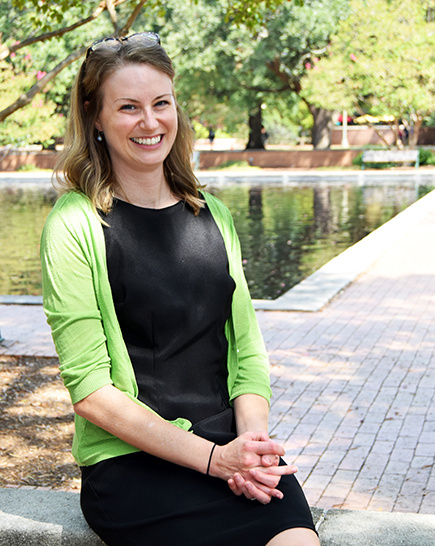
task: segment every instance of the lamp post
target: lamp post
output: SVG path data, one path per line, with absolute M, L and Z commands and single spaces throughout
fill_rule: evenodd
M 342 137 L 341 146 L 345 148 L 348 148 L 349 146 L 347 128 L 347 120 L 348 116 L 347 114 L 347 110 L 343 110 L 342 119 Z

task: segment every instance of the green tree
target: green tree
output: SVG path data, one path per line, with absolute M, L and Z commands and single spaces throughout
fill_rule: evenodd
M 212 125 L 218 120 L 233 127 L 249 120 L 250 133 L 247 148 L 263 148 L 261 130 L 264 112 L 289 112 L 298 101 L 301 90 L 301 79 L 310 60 L 323 54 L 339 19 L 344 16 L 348 2 L 344 0 L 313 0 L 301 7 L 292 2 L 283 2 L 272 10 L 263 5 L 261 13 L 262 24 L 254 29 L 228 22 L 225 16 L 225 0 L 215 1 L 198 0 L 195 5 L 178 0 L 171 0 L 166 3 L 166 12 L 160 16 L 145 11 L 143 17 L 154 24 L 162 37 L 164 45 L 174 60 L 179 76 L 177 83 L 179 98 L 186 106 L 191 116 L 206 125 Z M 316 130 L 319 126 L 317 117 L 314 125 Z
M 10 15 L 1 39 L 0 58 L 8 63 L 16 76 L 20 76 L 20 68 L 12 60 L 18 55 L 29 50 L 34 60 L 35 74 L 43 75 L 27 88 L 17 87 L 16 97 L 0 110 L 0 122 L 32 102 L 35 96 L 41 92 L 57 104 L 56 113 L 65 113 L 65 97 L 73 72 L 70 64 L 82 57 L 91 41 L 106 35 L 123 35 L 133 30 L 149 29 L 159 31 L 181 75 L 180 96 L 199 120 L 239 127 L 244 119 L 249 119 L 251 128 L 249 147 L 262 147 L 261 134 L 263 107 L 276 108 L 276 103 L 287 103 L 287 111 L 296 102 L 300 87 L 299 81 L 305 70 L 305 60 L 323 48 L 347 0 L 312 0 L 303 7 L 300 0 L 192 0 L 188 2 L 177 0 L 103 0 L 99 2 L 85 3 L 74 0 L 9 0 L 3 3 Z M 40 55 L 44 48 L 48 54 L 46 58 Z M 276 97 L 280 92 L 286 99 Z
M 102 0 L 98 2 L 86 3 L 75 0 L 10 0 L 4 3 L 3 9 L 14 13 L 18 26 L 8 25 L 1 35 L 0 52 L 0 60 L 8 60 L 20 49 L 53 39 L 68 38 L 70 34 L 104 16 L 109 17 L 112 25 L 112 35 L 121 36 L 128 34 L 133 24 L 145 5 L 152 10 L 164 12 L 166 3 L 161 0 Z M 231 20 L 239 24 L 243 24 L 253 28 L 262 22 L 261 12 L 263 8 L 275 8 L 286 0 L 226 0 L 225 16 L 227 21 Z M 58 59 L 58 63 L 26 92 L 7 108 L 0 111 L 0 121 L 24 106 L 66 67 L 85 54 L 89 43 L 70 52 L 67 57 Z M 27 36 L 23 36 L 22 20 L 25 20 Z M 73 13 L 74 21 L 69 22 L 67 17 Z M 196 4 L 196 0 L 190 1 Z
M 61 134 L 64 128 L 64 118 L 62 114 L 56 112 L 56 104 L 51 100 L 45 100 L 41 97 L 34 97 L 32 101 L 27 107 L 20 110 L 3 122 L 0 133 L 0 145 L 24 145 L 30 143 L 40 143 L 46 146 L 54 143 L 53 136 Z M 4 61 L 0 61 L 0 87 L 2 91 L 0 95 L 0 110 L 12 102 L 17 92 L 24 92 L 35 78 L 40 80 L 44 74 L 31 71 L 25 72 L 15 75 L 13 69 Z M 30 53 L 28 59 L 28 64 L 31 63 Z
M 18 97 L 5 108 L 0 111 L 0 122 L 32 102 L 35 96 L 47 89 L 47 85 L 53 81 L 58 75 L 75 61 L 84 55 L 89 44 L 89 36 L 87 31 L 95 20 L 107 16 L 111 23 L 111 33 L 121 35 L 127 34 L 146 1 L 108 0 L 93 3 L 90 8 L 77 0 L 10 0 L 3 5 L 2 16 L 7 9 L 12 22 L 8 23 L 1 37 L 0 59 L 9 63 L 16 76 L 21 75 L 20 68 L 16 66 L 14 59 L 20 51 L 28 49 L 34 51 L 51 40 L 62 41 L 63 48 L 53 48 L 59 55 L 48 60 L 46 69 L 42 64 L 37 73 L 45 73 L 42 77 L 34 79 L 34 83 L 23 92 L 17 93 Z M 103 29 L 107 32 L 107 27 L 103 25 Z M 119 21 L 122 14 L 122 25 Z M 89 15 L 83 15 L 89 10 Z
M 416 144 L 420 127 L 425 117 L 431 114 L 435 108 L 435 23 L 430 15 L 433 11 L 433 3 L 426 0 L 410 0 L 405 3 L 398 0 L 352 0 L 349 17 L 341 23 L 336 34 L 331 41 L 328 55 L 313 63 L 308 75 L 302 81 L 304 98 L 317 106 L 326 109 L 347 110 L 371 114 L 376 116 L 391 115 L 395 118 L 396 135 L 399 121 L 410 124 L 411 146 Z

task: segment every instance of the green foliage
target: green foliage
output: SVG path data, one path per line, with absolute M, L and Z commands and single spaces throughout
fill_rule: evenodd
M 176 83 L 179 100 L 192 119 L 206 127 L 212 126 L 217 130 L 225 130 L 233 135 L 247 137 L 247 117 L 262 104 L 266 105 L 265 119 L 281 133 L 291 116 L 297 116 L 295 106 L 298 102 L 298 81 L 306 69 L 305 62 L 316 48 L 324 48 L 337 21 L 342 15 L 348 0 L 312 0 L 306 5 L 300 0 L 176 0 L 148 0 L 130 32 L 153 30 L 161 34 L 163 45 L 173 59 L 178 75 Z M 68 27 L 87 17 L 100 5 L 100 1 L 82 2 L 75 0 L 6 0 L 0 4 L 0 26 L 3 31 L 1 49 L 36 34 Z M 113 22 L 106 10 L 94 21 L 58 37 L 28 46 L 25 51 L 30 54 L 35 72 L 32 79 L 26 80 L 28 87 L 20 80 L 14 80 L 15 96 L 10 89 L 8 101 L 30 88 L 35 81 L 35 74 L 49 71 L 68 55 L 84 45 L 114 32 Z M 44 92 L 47 104 L 55 105 L 52 115 L 67 114 L 69 89 L 77 68 L 77 64 L 67 67 Z M 122 27 L 137 4 L 137 0 L 126 0 L 116 5 L 118 28 Z M 14 73 L 26 72 L 26 66 L 19 63 L 25 56 L 18 49 L 15 55 L 6 59 Z M 293 123 L 289 125 L 292 134 L 297 131 Z M 275 115 L 276 111 L 282 113 L 280 122 Z
M 0 127 L 0 145 L 11 145 L 20 146 L 37 143 L 41 143 L 46 146 L 54 142 L 54 137 L 62 135 L 64 128 L 64 117 L 56 113 L 56 104 L 42 95 L 35 97 L 32 103 L 16 112 L 5 120 Z M 0 95 L 0 111 L 16 99 L 17 95 L 29 87 L 38 76 L 38 71 L 32 68 L 31 58 L 28 53 L 23 56 L 22 63 L 27 65 L 27 70 L 16 71 L 5 61 L 0 62 L 0 87 L 2 91 Z
M 228 6 L 236 7 L 238 2 L 197 0 L 195 4 L 181 0 L 169 0 L 165 3 L 166 11 L 162 17 L 146 7 L 135 28 L 148 28 L 160 33 L 163 45 L 173 59 L 177 74 L 176 86 L 179 101 L 191 117 L 205 126 L 224 127 L 232 134 L 246 133 L 248 115 L 262 105 L 267 107 L 264 111 L 264 123 L 276 127 L 279 132 L 287 126 L 292 136 L 299 131 L 289 119 L 303 120 L 307 128 L 313 123 L 307 108 L 298 110 L 298 82 L 306 70 L 305 65 L 319 48 L 325 48 L 338 20 L 343 17 L 348 4 L 347 0 L 313 0 L 302 7 L 293 1 L 273 2 L 248 2 L 257 9 L 263 21 L 260 27 L 253 28 L 246 24 L 237 24 L 233 17 L 228 20 Z
M 61 25 L 64 21 L 64 13 L 73 8 L 77 11 L 80 17 L 84 17 L 89 8 L 86 2 L 80 2 L 76 0 L 12 0 L 12 6 L 25 13 L 28 21 L 39 33 L 48 31 L 52 29 L 54 25 Z M 98 1 L 94 3 L 98 6 Z
M 228 6 L 225 19 L 226 23 L 232 21 L 239 25 L 244 25 L 251 29 L 257 29 L 266 23 L 266 13 L 277 10 L 281 5 L 286 3 L 301 6 L 305 2 L 302 0 L 228 0 Z
M 36 82 L 70 54 L 87 42 L 92 42 L 95 36 L 110 33 L 112 25 L 106 16 L 100 19 L 68 33 L 64 36 L 36 43 L 17 50 L 0 63 L 0 110 L 9 106 L 23 93 L 29 90 Z M 77 69 L 77 62 L 62 71 L 58 77 L 46 86 L 44 90 L 33 99 L 32 103 L 12 114 L 0 126 L 0 145 L 16 145 L 23 146 L 40 142 L 45 146 L 53 144 L 55 138 L 62 136 L 64 132 L 65 118 L 68 112 L 68 97 L 70 88 Z M 22 42 L 35 33 L 32 2 L 27 2 L 22 12 L 18 11 L 16 2 L 10 0 L 0 4 L 0 26 L 4 32 L 1 38 L 4 44 L 10 45 Z M 68 26 L 81 18 L 84 7 L 81 2 L 68 2 L 72 6 L 63 14 L 62 25 Z M 51 20 L 50 28 L 59 26 Z M 87 11 L 91 6 L 85 6 Z
M 422 165 L 435 165 L 435 153 L 428 149 L 424 148 L 419 148 L 419 164 Z
M 429 114 L 435 107 L 435 23 L 426 21 L 426 3 L 419 0 L 410 0 L 405 3 L 398 0 L 352 0 L 349 16 L 339 27 L 336 35 L 332 38 L 328 55 L 322 59 L 315 60 L 303 82 L 304 96 L 318 106 L 329 109 L 369 112 L 374 115 L 393 114 L 397 119 L 416 120 Z

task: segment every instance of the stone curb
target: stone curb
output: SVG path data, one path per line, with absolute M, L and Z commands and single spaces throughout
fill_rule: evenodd
M 0 490 L 0 546 L 86 546 L 103 546 L 104 544 L 87 525 L 81 513 L 79 497 L 77 493 L 9 488 Z M 435 535 L 435 515 L 338 510 L 325 510 L 318 508 L 312 508 L 313 517 L 323 546 L 433 546 Z

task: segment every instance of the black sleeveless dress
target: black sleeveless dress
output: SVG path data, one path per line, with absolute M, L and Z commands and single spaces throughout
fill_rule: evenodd
M 227 255 L 221 234 L 208 208 L 202 209 L 197 217 L 184 202 L 159 210 L 142 208 L 117 200 L 106 220 L 110 226 L 104 229 L 109 277 L 117 315 L 133 366 L 139 389 L 139 398 L 165 419 L 187 418 L 193 423 L 193 432 L 222 445 L 235 438 L 235 429 L 227 386 L 227 343 L 223 329 L 230 313 L 234 282 L 230 275 Z M 110 459 L 82 469 L 81 508 L 89 524 L 108 545 L 211 546 L 248 544 L 262 546 L 281 531 L 294 527 L 314 528 L 309 508 L 295 476 L 282 477 L 279 488 L 284 492 L 284 500 L 273 499 L 267 506 L 234 495 L 225 482 L 157 458 L 142 452 Z

